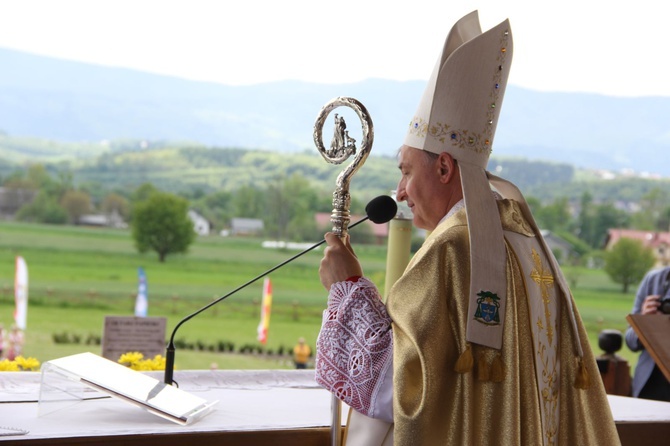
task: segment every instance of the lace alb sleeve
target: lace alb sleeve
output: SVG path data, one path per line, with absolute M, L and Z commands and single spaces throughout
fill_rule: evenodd
M 388 395 L 388 389 L 382 389 L 391 382 L 393 343 L 390 317 L 376 287 L 368 279 L 362 278 L 355 282 L 346 281 L 333 284 L 329 293 L 328 306 L 323 315 L 322 327 L 317 340 L 316 369 L 316 381 L 349 406 L 363 414 L 375 418 L 380 418 L 379 405 L 387 406 L 388 402 L 377 401 Z

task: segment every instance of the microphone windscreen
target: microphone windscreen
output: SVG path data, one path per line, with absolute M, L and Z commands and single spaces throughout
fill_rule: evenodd
M 371 200 L 366 206 L 365 211 L 371 221 L 377 224 L 385 223 L 394 218 L 397 212 L 397 205 L 394 199 L 386 195 L 381 195 Z

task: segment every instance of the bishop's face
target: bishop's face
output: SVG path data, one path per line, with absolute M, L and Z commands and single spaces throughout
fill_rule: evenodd
M 441 180 L 440 166 L 437 157 L 431 157 L 424 151 L 405 145 L 400 148 L 398 159 L 398 167 L 401 173 L 401 178 L 397 187 L 396 197 L 400 201 L 406 201 L 413 214 L 413 222 L 416 227 L 432 231 L 444 216 L 448 210 L 445 206 L 444 200 L 445 194 L 445 184 Z

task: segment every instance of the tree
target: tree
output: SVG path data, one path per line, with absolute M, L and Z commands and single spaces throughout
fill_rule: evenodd
M 45 166 L 41 164 L 32 164 L 28 166 L 25 177 L 26 176 L 27 181 L 39 188 L 44 188 L 49 186 L 54 182 L 50 175 Z
M 111 215 L 115 213 L 124 218 L 128 218 L 129 212 L 129 205 L 127 200 L 122 196 L 113 192 L 106 195 L 102 202 L 101 207 L 102 211 L 107 215 Z
M 60 201 L 61 206 L 67 211 L 71 224 L 77 224 L 81 216 L 91 211 L 91 200 L 89 194 L 82 191 L 72 190 L 68 190 L 63 196 Z
M 539 212 L 542 207 L 541 201 L 539 198 L 532 196 L 528 195 L 530 196 L 526 196 L 526 201 L 531 211 L 531 212 L 534 216 Z
M 593 208 L 593 195 L 588 191 L 584 191 L 580 199 L 580 211 L 577 220 L 577 233 L 580 239 L 589 244 L 592 248 L 598 246 L 592 241 L 596 238 L 594 235 L 594 216 L 595 212 Z
M 145 200 L 137 203 L 133 211 L 132 234 L 138 251 L 142 253 L 151 250 L 157 252 L 160 262 L 164 262 L 167 255 L 173 253 L 186 253 L 190 244 L 194 241 L 195 235 L 192 221 L 187 217 L 188 205 L 187 200 L 172 194 L 160 192 L 154 192 Z
M 228 191 L 217 191 L 198 199 L 197 201 L 191 201 L 191 209 L 193 209 L 208 220 L 214 223 L 214 226 L 219 229 L 225 226 L 229 221 L 233 215 L 233 195 Z
M 136 203 L 147 200 L 153 193 L 159 192 L 157 188 L 153 184 L 149 183 L 142 183 L 131 195 L 131 202 Z
M 318 200 L 318 195 L 307 179 L 299 174 L 295 173 L 288 178 L 277 177 L 267 186 L 266 193 L 267 198 L 265 226 L 268 233 L 280 240 L 288 238 L 301 241 L 312 239 L 316 230 L 316 225 L 314 219 L 314 210 L 317 206 Z
M 40 191 L 33 201 L 20 208 L 16 215 L 17 220 L 24 221 L 28 221 L 52 224 L 66 224 L 68 217 L 67 211 L 55 200 L 44 191 Z
M 250 218 L 264 218 L 266 211 L 266 199 L 264 191 L 249 185 L 242 185 L 235 193 L 233 197 L 233 212 L 235 217 Z
M 131 204 L 130 209 L 130 213 L 127 218 L 132 223 L 134 216 L 134 208 L 140 203 L 144 202 L 149 199 L 150 196 L 160 191 L 151 183 L 143 183 L 134 190 L 130 195 L 130 200 Z
M 614 228 L 625 228 L 630 227 L 630 215 L 624 211 L 617 209 L 612 203 L 604 203 L 594 207 L 594 218 L 591 237 L 588 241 L 593 248 L 602 248 L 607 237 L 608 230 Z
M 659 227 L 659 222 L 661 219 L 663 210 L 670 202 L 665 192 L 659 188 L 655 187 L 642 196 L 639 201 L 640 209 L 633 217 L 633 221 L 634 227 L 643 230 L 648 230 L 652 231 L 659 230 L 665 230 L 668 228 Z
M 605 255 L 605 271 L 614 282 L 622 285 L 622 292 L 626 293 L 630 285 L 638 282 L 643 278 L 645 274 L 655 263 L 655 258 L 651 249 L 643 246 L 642 242 L 633 239 L 621 238 Z
M 536 217 L 538 224 L 542 229 L 546 229 L 554 231 L 567 228 L 571 220 L 568 198 L 562 197 L 554 200 L 552 204 L 546 205 L 537 211 Z
M 591 193 L 587 191 L 583 193 L 580 202 L 581 208 L 577 223 L 577 233 L 580 239 L 587 243 L 593 248 L 601 249 L 607 237 L 608 230 L 612 228 L 625 228 L 630 226 L 630 218 L 629 214 L 622 210 L 617 209 L 612 203 L 606 202 L 599 204 L 594 204 Z
M 283 177 L 277 177 L 267 186 L 266 193 L 267 199 L 265 217 L 265 232 L 278 240 L 284 240 L 286 236 L 286 229 L 292 215 L 291 208 L 291 197 L 287 194 L 285 180 Z
M 670 231 L 670 206 L 667 206 L 661 213 L 659 217 L 657 228 L 661 231 Z

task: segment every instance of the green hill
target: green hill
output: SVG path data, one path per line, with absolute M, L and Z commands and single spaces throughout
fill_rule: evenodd
M 161 190 L 192 196 L 207 194 L 218 191 L 233 191 L 243 186 L 251 186 L 262 189 L 278 179 L 291 177 L 296 174 L 306 179 L 315 191 L 329 195 L 335 190 L 335 180 L 345 166 L 329 165 L 315 149 L 291 153 L 230 147 L 223 148 L 176 142 L 127 140 L 109 141 L 101 143 L 70 143 L 31 138 L 18 138 L 0 134 L 0 180 L 30 164 L 41 163 L 56 177 L 65 173 L 70 174 L 75 185 L 87 185 L 90 191 L 119 191 L 127 195 L 144 183 L 151 183 Z M 576 168 L 568 164 L 493 156 L 489 163 L 489 170 L 515 183 L 526 196 L 533 196 L 546 203 L 563 196 L 576 201 L 587 190 L 596 202 L 619 202 L 636 203 L 651 190 L 658 189 L 666 195 L 670 195 L 670 179 L 660 179 L 626 176 L 604 179 L 595 172 Z M 352 180 L 351 187 L 352 198 L 365 202 L 380 194 L 387 194 L 396 187 L 399 176 L 395 156 L 381 155 L 373 149 L 371 154 Z

